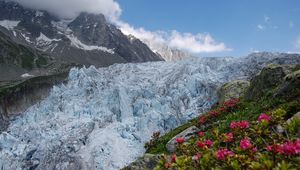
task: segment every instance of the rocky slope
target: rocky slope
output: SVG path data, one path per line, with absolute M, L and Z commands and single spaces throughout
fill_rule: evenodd
M 272 64 L 265 67 L 249 81 L 234 80 L 223 85 L 218 91 L 220 101 L 224 99 L 238 101 L 231 105 L 226 105 L 219 101 L 219 106 L 215 105 L 212 110 L 187 123 L 172 130 L 168 133 L 160 137 L 156 136 L 151 139 L 151 142 L 146 145 L 147 153 L 125 168 L 124 170 L 177 169 L 204 169 L 208 168 L 235 169 L 250 169 L 278 168 L 299 169 L 299 152 L 296 151 L 292 154 L 287 152 L 287 141 L 294 141 L 300 138 L 300 77 L 300 66 L 298 62 L 297 65 L 284 65 Z M 247 121 L 250 125 L 250 130 L 238 131 L 233 131 L 230 122 L 242 121 L 241 120 Z M 239 149 L 242 145 L 238 140 L 245 139 L 245 134 L 251 142 L 250 144 L 255 147 L 255 152 L 251 151 L 250 152 Z M 265 150 L 267 144 L 271 145 L 277 143 L 277 150 L 283 145 L 282 152 L 273 154 L 270 150 Z M 226 155 L 219 155 L 224 148 L 229 148 L 236 157 L 229 159 L 225 159 Z M 203 148 L 200 141 L 204 141 L 208 139 L 213 140 L 214 147 Z M 230 140 L 224 134 L 229 134 L 230 130 L 232 137 L 229 142 L 221 142 L 224 140 Z M 178 145 L 177 139 L 184 139 L 184 145 Z M 236 109 L 225 109 L 228 107 L 233 107 Z M 286 143 L 282 145 L 279 141 Z M 235 99 L 240 97 L 239 101 Z M 262 120 L 268 120 L 263 123 Z M 206 117 L 204 120 L 200 118 Z
M 278 63 L 283 64 L 300 63 L 300 55 L 261 53 L 242 58 L 200 58 L 185 60 L 174 63 L 159 62 L 136 64 L 120 64 L 98 69 L 94 68 L 71 69 L 67 83 L 54 87 L 47 98 L 26 110 L 21 116 L 14 118 L 5 132 L 0 134 L 0 168 L 5 169 L 31 168 L 44 169 L 118 169 L 123 167 L 145 153 L 144 143 L 149 140 L 152 132 L 157 131 L 164 133 L 195 117 L 209 108 L 217 101 L 216 89 L 226 82 L 238 79 L 243 80 L 250 79 L 250 75 L 255 74 L 268 63 Z
M 13 2 L 8 2 L 0 0 L 0 30 L 2 39 L 9 37 L 9 39 L 17 44 L 22 44 L 22 48 L 27 46 L 40 51 L 51 57 L 54 63 L 74 64 L 87 65 L 85 66 L 95 65 L 96 67 L 103 66 L 107 66 L 116 63 L 136 62 L 159 61 L 163 60 L 160 56 L 152 52 L 148 47 L 138 39 L 132 40 L 126 36 L 118 29 L 107 21 L 103 15 L 97 15 L 85 13 L 81 13 L 78 17 L 72 20 L 63 20 L 55 17 L 45 11 L 32 10 L 24 8 L 18 4 Z M 11 79 L 26 73 L 32 71 L 32 68 L 27 66 L 36 65 L 32 60 L 33 56 L 29 59 L 28 58 L 26 67 L 17 63 L 12 65 L 7 64 L 7 58 L 17 58 L 18 61 L 20 56 L 11 53 L 7 53 L 2 57 L 6 61 L 0 60 L 2 67 L 6 67 L 12 70 L 16 70 Z M 4 74 L 0 72 L 0 82 Z M 15 50 L 11 47 L 10 51 Z M 0 44 L 2 49 L 3 44 Z M 43 63 L 46 63 L 43 58 Z M 39 74 L 37 71 L 35 74 Z

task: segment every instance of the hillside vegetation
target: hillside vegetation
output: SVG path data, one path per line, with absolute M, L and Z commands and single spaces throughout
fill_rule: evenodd
M 153 135 L 153 139 L 145 145 L 148 153 L 125 169 L 167 169 L 279 169 L 283 170 L 288 169 L 300 169 L 300 114 L 300 69 L 299 65 L 290 66 L 274 65 L 269 65 L 262 70 L 258 75 L 254 76 L 250 82 L 250 87 L 247 88 L 240 99 L 230 99 L 217 105 L 208 112 L 160 137 L 158 132 Z M 176 136 L 186 129 L 195 126 L 200 130 L 194 133 L 192 137 L 180 137 L 176 138 Z M 176 151 L 172 153 L 167 150 L 166 145 L 172 138 L 176 140 Z

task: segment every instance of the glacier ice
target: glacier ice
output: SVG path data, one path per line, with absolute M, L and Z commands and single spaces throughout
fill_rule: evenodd
M 54 86 L 50 94 L 46 99 L 31 107 L 24 113 L 12 121 L 7 131 L 0 134 L 0 169 L 67 169 L 98 169 L 102 170 L 119 169 L 133 161 L 144 153 L 144 143 L 149 140 L 152 132 L 157 131 L 164 133 L 207 110 L 217 100 L 216 89 L 225 82 L 236 79 L 246 79 L 268 62 L 295 63 L 295 58 L 285 58 L 279 55 L 272 55 L 268 57 L 260 57 L 254 56 L 246 58 L 193 58 L 176 62 L 156 62 L 136 64 L 118 64 L 105 68 L 97 69 L 93 66 L 88 68 L 74 68 L 69 72 L 68 83 Z M 300 62 L 299 55 L 296 62 Z

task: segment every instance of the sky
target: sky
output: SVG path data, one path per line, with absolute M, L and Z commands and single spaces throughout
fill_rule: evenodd
M 224 43 L 229 50 L 215 51 L 208 52 L 211 54 L 200 52 L 200 55 L 246 55 L 251 52 L 258 51 L 293 52 L 300 52 L 300 0 L 190 0 L 186 1 L 180 0 L 118 0 L 122 10 L 121 20 L 125 21 L 136 27 L 142 27 L 151 31 L 161 30 L 165 31 L 176 30 L 182 33 L 190 33 L 194 35 L 201 33 L 208 33 L 218 43 Z
M 156 44 L 166 44 L 171 47 L 187 51 L 199 56 L 243 56 L 253 52 L 262 51 L 300 53 L 300 0 L 82 0 L 12 0 L 19 2 L 28 7 L 47 10 L 52 13 L 62 18 L 74 18 L 81 12 L 102 13 L 113 23 L 117 25 L 124 34 L 132 34 L 138 38 L 152 42 Z

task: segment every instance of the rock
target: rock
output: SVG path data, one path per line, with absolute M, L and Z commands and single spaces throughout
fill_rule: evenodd
M 237 98 L 239 98 L 245 94 L 246 90 L 250 85 L 250 82 L 245 80 L 235 80 L 230 82 L 229 82 L 225 84 L 218 90 L 219 102 L 220 103 L 222 103 L 230 99 Z
M 149 154 L 145 154 L 145 155 L 129 165 L 126 167 L 122 169 L 125 170 L 151 170 L 155 168 L 158 163 L 160 159 L 160 155 Z
M 167 150 L 170 152 L 175 152 L 176 150 L 176 139 L 179 138 L 184 138 L 186 142 L 189 139 L 195 134 L 199 131 L 200 131 L 197 127 L 193 126 L 192 126 L 188 128 L 182 132 L 173 137 L 166 145 Z
M 278 86 L 284 82 L 284 78 L 289 72 L 290 74 L 290 70 L 289 70 L 291 66 L 285 65 L 279 65 L 271 64 L 262 69 L 262 70 L 259 74 L 253 77 L 250 82 L 250 86 L 248 90 L 245 95 L 246 100 L 251 100 L 258 99 L 267 94 L 268 93 L 273 92 L 274 94 L 274 91 Z
M 284 96 L 289 98 L 293 98 L 298 97 L 300 96 L 300 69 L 298 70 L 293 72 L 289 74 L 284 77 L 284 81 L 280 87 L 277 89 L 280 89 L 276 92 L 275 96 Z
M 294 116 L 287 120 L 287 124 L 290 124 L 292 120 L 296 119 L 300 119 L 300 112 L 297 112 Z

